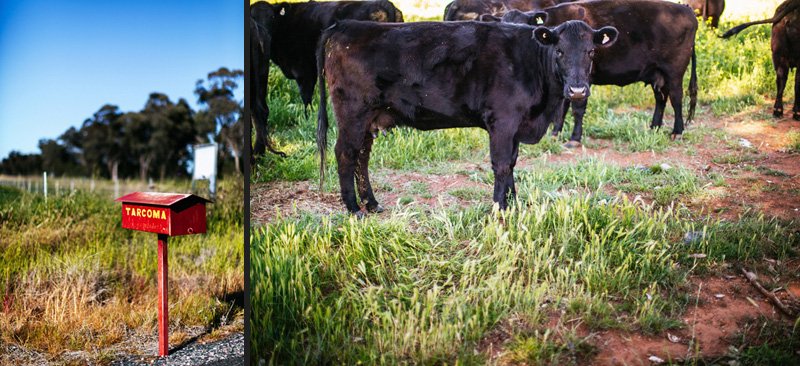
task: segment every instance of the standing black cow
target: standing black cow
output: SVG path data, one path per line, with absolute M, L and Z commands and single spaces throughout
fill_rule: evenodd
M 751 25 L 772 23 L 771 44 L 773 64 L 776 72 L 776 80 L 777 92 L 774 106 L 773 115 L 779 118 L 783 116 L 783 95 L 790 69 L 800 67 L 800 0 L 789 0 L 782 3 L 776 10 L 774 16 L 770 19 L 746 23 L 735 27 L 721 36 L 727 38 L 740 32 Z M 795 101 L 793 111 L 793 119 L 800 121 L 800 103 L 797 98 L 800 94 L 800 70 L 795 74 Z
M 272 33 L 272 26 L 274 19 L 273 7 L 264 2 L 258 2 L 250 6 L 250 17 L 249 21 L 250 33 L 250 63 L 249 78 L 252 84 L 248 96 L 252 105 L 251 110 L 251 120 L 256 130 L 256 140 L 251 157 L 264 153 L 265 149 L 285 157 L 285 154 L 274 149 L 268 137 L 267 122 L 269 115 L 269 109 L 265 99 L 268 92 L 269 62 Z
M 250 96 L 253 103 L 253 115 L 256 132 L 256 142 L 253 155 L 263 153 L 265 145 L 270 151 L 285 155 L 272 149 L 267 136 L 267 122 L 268 110 L 265 102 L 267 95 L 268 62 L 270 58 L 281 70 L 286 77 L 296 81 L 300 91 L 301 98 L 305 106 L 310 106 L 317 78 L 316 46 L 323 30 L 341 20 L 347 19 L 366 20 L 381 22 L 403 22 L 402 13 L 390 2 L 386 0 L 376 1 L 343 1 L 269 4 L 264 2 L 255 3 L 251 7 L 251 16 L 256 25 L 251 24 L 251 33 L 264 34 L 260 39 L 251 40 L 251 78 L 254 87 Z M 255 10 L 260 16 L 253 16 Z
M 718 27 L 719 21 L 726 5 L 724 0 L 687 0 L 685 3 L 695 10 L 696 14 L 702 17 L 704 21 L 711 19 L 711 27 L 716 28 Z
M 516 9 L 524 12 L 542 9 L 567 2 L 575 1 L 577 0 L 454 0 L 446 6 L 443 19 L 445 21 L 478 20 L 480 16 L 486 14 L 496 16 L 501 16 L 507 12 Z
M 592 65 L 591 84 L 624 86 L 637 82 L 643 82 L 652 86 L 656 104 L 651 127 L 661 127 L 667 99 L 671 102 L 675 115 L 672 139 L 683 134 L 684 124 L 682 110 L 683 88 L 683 76 L 691 59 L 690 102 L 688 121 L 693 119 L 697 97 L 696 59 L 694 48 L 695 34 L 699 24 L 693 12 L 688 6 L 662 1 L 636 0 L 610 0 L 568 3 L 548 8 L 543 11 L 524 13 L 512 11 L 504 15 L 503 21 L 518 23 L 556 25 L 569 20 L 581 20 L 593 27 L 606 24 L 616 27 L 620 32 L 619 38 L 613 47 L 599 49 Z M 582 124 L 587 102 L 587 98 L 579 98 L 571 103 L 575 122 L 568 147 L 579 147 L 582 135 Z M 563 120 L 570 105 L 567 101 L 561 118 L 554 122 L 553 134 L 558 136 L 563 126 Z M 576 95 L 588 98 L 590 90 L 588 83 L 584 88 L 573 90 Z
M 491 162 L 495 178 L 493 199 L 502 210 L 516 194 L 513 177 L 519 143 L 537 143 L 546 132 L 548 125 L 547 114 L 559 109 L 564 94 L 574 86 L 587 84 L 592 51 L 613 44 L 618 32 L 610 26 L 596 31 L 583 22 L 567 22 L 555 28 L 537 27 L 500 23 L 458 22 L 437 22 L 402 24 L 386 24 L 346 21 L 326 30 L 319 48 L 320 102 L 317 141 L 321 157 L 321 181 L 323 181 L 328 122 L 326 108 L 326 74 L 339 132 L 335 148 L 342 199 L 350 213 L 363 215 L 357 202 L 354 184 L 356 179 L 360 198 L 369 212 L 381 211 L 369 183 L 368 162 L 374 137 L 379 130 L 404 125 L 423 130 L 465 127 L 481 127 L 489 133 Z

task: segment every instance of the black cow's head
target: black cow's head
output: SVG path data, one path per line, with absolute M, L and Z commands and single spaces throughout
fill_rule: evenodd
M 592 71 L 594 54 L 596 49 L 611 46 L 618 37 L 618 31 L 613 27 L 604 27 L 598 30 L 592 29 L 586 22 L 573 20 L 564 23 L 554 28 L 538 27 L 533 32 L 533 36 L 540 44 L 554 47 L 555 62 L 559 73 L 562 77 L 564 82 L 564 97 L 574 101 L 583 100 L 590 95 L 590 75 Z

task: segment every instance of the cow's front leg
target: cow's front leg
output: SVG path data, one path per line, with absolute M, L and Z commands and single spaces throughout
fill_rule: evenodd
M 497 203 L 502 211 L 507 208 L 508 201 L 514 199 L 516 195 L 513 172 L 517 157 L 519 143 L 512 133 L 505 131 L 496 131 L 490 134 L 490 153 L 493 172 L 495 177 L 493 201 Z
M 571 102 L 569 99 L 563 99 L 563 105 L 560 112 L 556 113 L 556 117 L 553 122 L 553 126 L 552 135 L 556 137 L 561 133 Z
M 663 123 L 663 116 L 665 111 L 667 100 L 667 96 L 663 87 L 659 87 L 656 85 L 652 86 L 655 102 L 655 107 L 650 127 L 655 128 L 661 127 Z
M 576 148 L 581 146 L 582 132 L 582 125 L 584 116 L 587 108 L 588 98 L 578 101 L 572 103 L 574 123 L 573 131 L 569 141 L 564 145 L 569 148 Z
M 370 157 L 371 149 L 374 139 L 371 133 L 368 132 L 364 138 L 364 142 L 358 156 L 357 169 L 355 175 L 358 188 L 358 191 L 361 202 L 365 204 L 368 211 L 378 213 L 385 211 L 379 204 L 374 195 L 369 178 L 368 166 Z

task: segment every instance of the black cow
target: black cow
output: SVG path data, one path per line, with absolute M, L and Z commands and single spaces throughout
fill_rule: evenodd
M 266 33 L 261 39 L 267 42 L 253 44 L 259 40 L 251 40 L 251 58 L 252 63 L 250 75 L 254 85 L 250 100 L 254 101 L 253 113 L 256 130 L 256 142 L 253 155 L 263 153 L 265 145 L 270 151 L 285 155 L 272 149 L 267 136 L 267 121 L 268 111 L 266 106 L 268 69 L 269 65 L 265 60 L 271 59 L 281 70 L 286 77 L 296 81 L 299 88 L 302 101 L 306 107 L 311 103 L 317 78 L 316 47 L 322 31 L 338 21 L 346 19 L 367 20 L 382 22 L 403 22 L 403 15 L 391 2 L 384 0 L 376 1 L 343 1 L 269 4 L 264 2 L 255 3 L 251 7 L 251 18 L 255 8 L 263 15 L 254 19 L 257 30 L 251 24 L 251 33 L 261 31 Z M 274 14 L 271 18 L 265 14 L 270 11 Z M 255 49 L 264 46 L 262 50 Z M 260 79 L 263 85 L 258 84 Z
M 446 6 L 443 19 L 445 21 L 478 20 L 480 16 L 486 14 L 496 16 L 501 16 L 507 12 L 515 9 L 526 12 L 528 11 L 539 10 L 559 4 L 577 0 L 454 0 Z
M 316 47 L 323 30 L 339 21 L 347 19 L 381 22 L 403 22 L 403 15 L 391 2 L 384 0 L 377 1 L 344 1 L 293 3 L 280 3 L 272 5 L 276 15 L 274 26 L 272 50 L 272 60 L 281 70 L 286 77 L 297 82 L 303 103 L 307 106 L 311 104 L 315 85 L 317 80 Z
M 776 80 L 777 92 L 774 106 L 773 115 L 779 118 L 783 116 L 783 94 L 787 81 L 790 69 L 800 67 L 800 0 L 789 0 L 782 3 L 777 9 L 773 17 L 769 19 L 746 23 L 735 27 L 721 36 L 727 38 L 740 32 L 751 25 L 772 23 L 771 44 L 773 65 L 776 71 Z M 793 111 L 793 119 L 800 121 L 800 103 L 797 98 L 800 94 L 800 69 L 795 76 L 795 101 Z
M 686 4 L 690 6 L 696 13 L 698 15 L 702 17 L 704 21 L 711 19 L 711 25 L 713 28 L 717 28 L 722 14 L 725 7 L 725 0 L 686 0 Z
M 598 49 L 591 71 L 591 84 L 623 86 L 637 82 L 643 82 L 652 86 L 656 102 L 651 128 L 661 127 L 667 99 L 671 102 L 675 115 L 672 139 L 683 134 L 684 125 L 682 111 L 683 87 L 683 76 L 691 59 L 690 102 L 688 121 L 693 119 L 697 97 L 696 59 L 694 49 L 695 34 L 698 26 L 697 18 L 688 6 L 662 1 L 636 0 L 614 0 L 610 1 L 591 1 L 561 4 L 538 12 L 523 13 L 518 11 L 512 11 L 504 15 L 503 21 L 517 23 L 557 25 L 569 20 L 581 20 L 593 27 L 608 25 L 616 27 L 620 32 L 619 38 L 612 48 Z M 587 98 L 580 98 L 571 102 L 575 123 L 568 147 L 580 146 L 583 118 L 586 108 Z M 562 117 L 554 122 L 553 134 L 558 136 L 563 126 L 563 118 L 571 104 L 566 101 Z M 577 94 L 587 97 L 591 88 L 587 85 L 573 91 Z
M 268 92 L 269 62 L 272 33 L 272 24 L 274 20 L 273 8 L 265 2 L 258 2 L 250 6 L 250 17 L 249 21 L 250 33 L 250 63 L 249 78 L 252 83 L 249 93 L 251 108 L 251 119 L 256 131 L 256 140 L 251 157 L 265 153 L 265 148 L 274 153 L 285 156 L 285 154 L 274 149 L 268 137 L 267 122 L 269 115 L 269 111 L 266 99 Z
M 368 164 L 373 140 L 378 131 L 400 125 L 426 130 L 466 127 L 482 127 L 489 133 L 491 162 L 495 178 L 493 199 L 503 210 L 515 195 L 513 172 L 520 143 L 537 143 L 547 131 L 549 114 L 559 112 L 566 88 L 587 83 L 592 50 L 612 45 L 618 32 L 610 26 L 596 31 L 583 22 L 567 22 L 555 28 L 537 27 L 500 23 L 460 22 L 431 22 L 404 24 L 386 24 L 346 21 L 326 30 L 319 48 L 320 100 L 317 141 L 321 157 L 321 181 L 323 181 L 328 122 L 326 108 L 326 75 L 339 131 L 335 148 L 342 199 L 349 212 L 362 216 L 356 197 L 353 180 L 357 181 L 359 196 L 367 211 L 381 211 L 369 183 Z

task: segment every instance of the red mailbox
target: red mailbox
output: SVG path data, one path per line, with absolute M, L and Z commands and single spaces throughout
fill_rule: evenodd
M 190 194 L 158 193 L 152 192 L 135 192 L 119 198 L 115 200 L 122 203 L 122 228 L 155 233 L 158 234 L 158 323 L 159 355 L 164 356 L 168 355 L 168 278 L 167 245 L 169 236 L 173 236 L 206 233 L 206 215 L 205 204 L 210 201 L 198 196 Z

